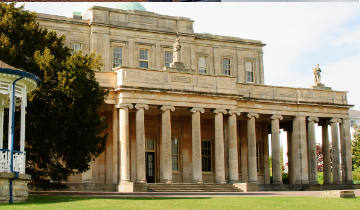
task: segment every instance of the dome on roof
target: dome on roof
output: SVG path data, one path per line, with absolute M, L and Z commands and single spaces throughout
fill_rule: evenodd
M 128 10 L 129 10 L 146 11 L 145 7 L 141 4 L 137 2 L 125 2 L 123 3 L 119 3 L 116 7 L 117 9 Z

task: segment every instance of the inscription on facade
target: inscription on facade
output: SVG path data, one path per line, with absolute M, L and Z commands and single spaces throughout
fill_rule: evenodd
M 171 78 L 171 82 L 175 82 L 186 83 L 192 83 L 192 78 L 188 76 L 181 76 L 173 75 Z

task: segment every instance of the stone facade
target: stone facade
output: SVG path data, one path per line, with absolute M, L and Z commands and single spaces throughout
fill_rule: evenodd
M 19 174 L 19 178 L 15 179 L 15 174 L 13 173 L 1 172 L 0 175 L 0 203 L 9 203 L 10 195 L 9 184 L 9 180 L 14 178 L 13 185 L 13 201 L 14 203 L 21 202 L 25 202 L 28 197 L 28 189 L 27 185 L 30 181 L 31 179 L 30 175 L 26 174 Z
M 103 67 L 96 75 L 100 85 L 110 90 L 100 114 L 106 117 L 108 125 L 108 137 L 105 151 L 91 163 L 91 169 L 87 172 L 70 178 L 68 182 L 87 190 L 91 186 L 99 186 L 99 190 L 104 189 L 116 191 L 140 191 L 146 189 L 144 183 L 236 183 L 244 188 L 258 189 L 257 184 L 270 184 L 269 158 L 269 134 L 271 134 L 273 184 L 281 185 L 279 129 L 285 129 L 288 134 L 289 174 L 290 184 L 297 185 L 317 184 L 314 163 L 314 148 L 315 144 L 314 123 L 319 122 L 325 130 L 330 123 L 333 137 L 333 154 L 329 153 L 328 147 L 324 147 L 324 154 L 333 156 L 336 166 L 334 171 L 335 183 L 352 183 L 348 110 L 351 106 L 347 103 L 346 92 L 323 89 L 312 89 L 270 86 L 264 84 L 263 54 L 262 47 L 266 45 L 259 41 L 207 34 L 198 34 L 193 32 L 193 21 L 187 18 L 166 16 L 144 11 L 126 11 L 95 6 L 89 10 L 82 20 L 43 14 L 39 14 L 38 19 L 41 26 L 55 31 L 66 36 L 66 44 L 71 47 L 78 46 L 85 53 L 95 52 L 102 55 Z M 170 66 L 174 42 L 177 38 L 181 49 L 175 57 L 181 59 Z M 331 145 L 326 134 L 323 138 L 324 145 Z M 325 171 L 325 177 L 330 177 L 331 171 Z

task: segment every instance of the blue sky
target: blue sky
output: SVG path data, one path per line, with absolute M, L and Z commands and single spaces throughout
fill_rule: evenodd
M 360 95 L 358 85 L 360 81 L 360 3 L 354 3 L 271 3 L 241 3 L 230 2 L 226 3 L 143 3 L 144 7 L 149 11 L 161 14 L 188 17 L 194 20 L 194 30 L 198 33 L 206 32 L 208 33 L 260 40 L 267 44 L 264 51 L 265 84 L 272 85 L 311 88 L 313 81 L 312 67 L 318 63 L 322 69 L 322 82 L 336 90 L 349 91 L 348 100 L 350 104 L 354 104 L 356 109 L 360 110 Z M 73 11 L 83 11 L 95 4 L 104 6 L 115 7 L 120 3 L 25 3 L 25 9 L 42 13 L 53 14 L 70 17 Z

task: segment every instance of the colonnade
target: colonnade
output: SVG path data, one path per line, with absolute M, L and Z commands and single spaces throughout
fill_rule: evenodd
M 288 130 L 289 166 L 290 184 L 317 184 L 317 165 L 315 133 L 315 123 L 319 121 L 318 117 L 295 116 L 292 122 L 292 129 Z M 343 183 L 352 183 L 350 145 L 349 132 L 350 128 L 348 119 L 343 119 L 333 118 L 322 125 L 323 133 L 324 177 L 324 184 L 330 184 L 330 155 L 333 160 L 333 171 L 334 183 L 338 184 Z M 146 104 L 121 104 L 116 107 L 119 111 L 118 116 L 119 123 L 118 124 L 120 157 L 119 178 L 120 183 L 126 182 L 130 182 L 130 161 L 129 146 L 130 142 L 129 129 L 129 109 L 135 108 L 136 112 L 135 122 L 136 136 L 136 175 L 135 182 L 140 183 L 146 183 L 145 154 L 145 125 L 144 120 L 145 112 L 150 107 Z M 234 183 L 239 182 L 238 155 L 238 134 L 237 117 L 242 113 L 238 110 L 214 109 L 215 149 L 214 163 L 215 179 L 217 183 L 225 183 L 224 124 L 224 115 L 228 115 L 227 120 L 228 146 L 229 182 Z M 174 106 L 165 105 L 160 107 L 161 116 L 160 183 L 172 183 L 171 132 L 171 112 L 175 110 Z M 198 107 L 188 109 L 191 114 L 192 154 L 192 181 L 195 183 L 203 183 L 202 173 L 201 140 L 201 115 L 205 112 L 204 108 Z M 247 151 L 248 183 L 258 183 L 256 153 L 256 119 L 260 117 L 258 113 L 245 113 L 247 121 Z M 276 114 L 270 116 L 271 126 L 272 169 L 273 179 L 273 184 L 282 184 L 281 167 L 280 134 L 280 121 L 283 120 L 283 116 Z M 328 123 L 331 125 L 332 137 L 332 150 L 330 154 L 327 127 Z M 339 123 L 340 125 L 340 142 L 338 137 L 339 131 Z M 343 180 L 341 180 L 341 169 L 343 172 Z M 341 159 L 340 156 L 340 144 L 341 146 Z M 340 158 L 342 163 L 342 168 L 340 165 Z

